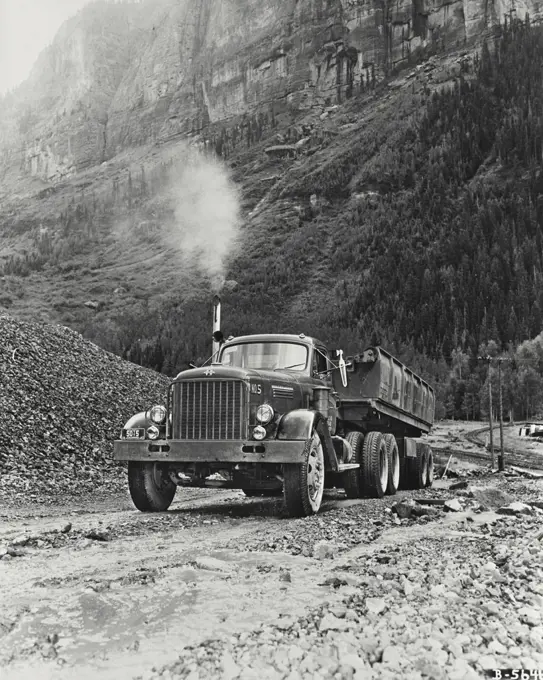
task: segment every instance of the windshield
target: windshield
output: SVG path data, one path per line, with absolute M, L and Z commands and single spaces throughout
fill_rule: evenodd
M 285 369 L 303 371 L 307 365 L 308 350 L 305 345 L 285 342 L 254 342 L 227 346 L 223 350 L 221 357 L 221 363 L 226 366 L 250 369 L 263 369 L 272 370 Z

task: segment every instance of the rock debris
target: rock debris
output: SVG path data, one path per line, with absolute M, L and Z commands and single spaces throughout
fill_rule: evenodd
M 417 541 L 386 543 L 364 556 L 352 556 L 349 552 L 334 576 L 320 584 L 336 591 L 339 599 L 314 608 L 304 616 L 281 619 L 275 625 L 263 624 L 251 633 L 245 632 L 207 641 L 197 646 L 184 648 L 177 662 L 154 669 L 141 676 L 141 680 L 202 680 L 206 678 L 301 680 L 340 680 L 397 679 L 476 680 L 495 668 L 542 669 L 543 664 L 543 532 L 539 529 L 543 514 L 535 509 L 535 514 L 494 515 L 489 521 L 467 527 L 464 519 L 424 534 Z M 421 517 L 408 520 L 411 526 L 421 522 Z M 455 514 L 441 509 L 441 516 Z M 317 550 L 324 550 L 322 540 Z
M 0 495 L 12 500 L 17 497 L 44 502 L 66 494 L 75 495 L 100 489 L 126 489 L 126 481 L 122 466 L 112 460 L 113 440 L 118 437 L 123 424 L 134 413 L 164 401 L 168 382 L 166 377 L 123 360 L 101 349 L 74 331 L 62 326 L 26 323 L 0 314 L 0 412 L 3 426 L 0 435 Z

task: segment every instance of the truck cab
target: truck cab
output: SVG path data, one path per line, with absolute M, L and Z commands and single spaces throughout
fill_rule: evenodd
M 296 409 L 314 409 L 322 413 L 329 419 L 329 428 L 334 429 L 337 413 L 335 394 L 332 382 L 332 372 L 334 368 L 325 345 L 316 339 L 303 335 L 276 335 L 255 335 L 232 338 L 223 345 L 220 351 L 217 364 L 211 365 L 218 379 L 227 369 L 238 370 L 241 378 L 247 380 L 249 399 L 249 428 L 259 425 L 258 408 L 264 405 L 270 406 L 274 413 L 273 422 L 278 425 L 281 417 Z M 254 432 L 248 433 L 254 437 Z

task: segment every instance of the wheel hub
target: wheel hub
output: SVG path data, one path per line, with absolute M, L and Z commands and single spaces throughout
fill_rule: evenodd
M 169 477 L 164 471 L 160 463 L 154 463 L 153 465 L 152 474 L 153 480 L 158 489 L 162 489 L 171 482 Z

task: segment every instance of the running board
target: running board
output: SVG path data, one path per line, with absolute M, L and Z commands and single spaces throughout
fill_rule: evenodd
M 361 468 L 359 463 L 351 463 L 349 464 L 339 464 L 338 467 L 338 472 L 341 472 L 353 469 Z

